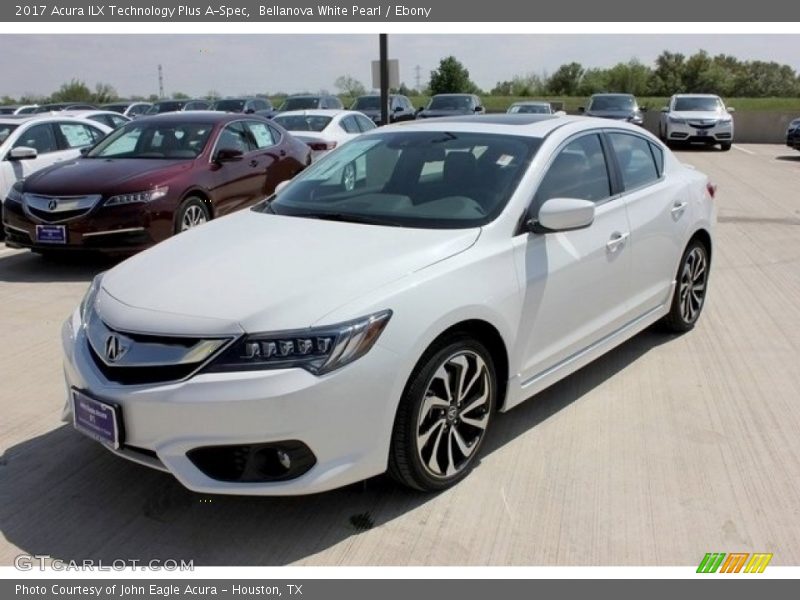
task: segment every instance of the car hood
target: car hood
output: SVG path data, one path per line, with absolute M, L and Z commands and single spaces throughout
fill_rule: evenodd
M 637 112 L 630 110 L 590 110 L 585 112 L 586 116 L 590 116 L 602 118 L 617 119 L 628 119 L 634 116 Z
M 481 229 L 443 230 L 378 226 L 274 215 L 246 210 L 176 236 L 119 264 L 104 276 L 102 288 L 117 301 L 133 308 L 141 316 L 134 330 L 165 333 L 185 330 L 180 320 L 227 322 L 231 331 L 272 331 L 308 327 L 322 319 L 330 312 L 372 291 L 466 250 L 477 240 Z M 173 331 L 159 331 L 165 327 L 164 313 L 174 316 Z
M 721 113 L 716 111 L 673 111 L 669 113 L 669 115 L 676 118 L 694 121 L 703 120 L 718 120 L 729 116 L 725 113 Z
M 435 109 L 433 110 L 425 109 L 419 112 L 420 117 L 421 116 L 430 118 L 463 115 L 475 114 L 474 110 L 464 109 L 457 109 L 445 110 Z
M 118 159 L 80 158 L 74 160 L 54 165 L 37 172 L 26 179 L 24 188 L 25 192 L 49 195 L 65 195 L 118 193 L 122 191 L 140 191 L 162 183 L 176 173 L 191 168 L 194 160 L 128 159 Z M 123 190 L 119 188 L 129 185 L 133 187 Z

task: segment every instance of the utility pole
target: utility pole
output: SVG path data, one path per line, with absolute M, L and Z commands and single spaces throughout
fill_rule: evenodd
M 161 63 L 158 66 L 158 75 L 159 95 L 159 99 L 164 99 L 163 73 L 163 69 Z
M 379 58 L 380 62 L 380 87 L 381 109 L 381 123 L 385 125 L 389 123 L 389 78 L 388 55 L 388 47 L 387 34 L 379 34 L 379 38 L 380 54 Z
M 421 93 L 421 67 L 420 65 L 416 65 L 415 69 L 416 89 L 418 93 Z

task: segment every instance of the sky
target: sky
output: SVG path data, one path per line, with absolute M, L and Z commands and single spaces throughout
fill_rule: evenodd
M 179 92 L 201 97 L 212 90 L 224 96 L 254 93 L 337 91 L 333 83 L 339 75 L 350 75 L 371 88 L 371 61 L 377 59 L 378 35 L 330 35 L 314 34 L 294 35 L 258 34 L 198 35 L 74 35 L 0 34 L 0 95 L 18 97 L 24 94 L 48 95 L 74 77 L 93 87 L 98 81 L 112 85 L 121 96 L 158 94 L 158 64 L 163 65 L 165 95 Z M 416 67 L 420 66 L 420 81 L 424 87 L 440 59 L 452 54 L 466 66 L 472 78 L 481 88 L 490 89 L 499 81 L 511 79 L 514 75 L 551 73 L 562 64 L 575 61 L 587 67 L 606 67 L 635 58 L 649 65 L 664 49 L 689 55 L 702 48 L 712 54 L 725 53 L 743 59 L 784 62 L 800 72 L 800 35 L 769 34 L 663 35 L 584 34 L 578 35 L 465 35 L 445 34 L 431 35 L 399 34 L 389 36 L 389 56 L 399 60 L 401 82 L 416 87 Z

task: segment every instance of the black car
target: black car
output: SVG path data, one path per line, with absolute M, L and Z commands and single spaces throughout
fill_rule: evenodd
M 427 118 L 453 116 L 473 114 L 485 114 L 485 109 L 482 105 L 479 97 L 474 94 L 438 94 L 433 96 L 428 104 L 425 108 L 417 112 L 417 119 Z
M 227 112 L 251 114 L 257 114 L 269 118 L 275 115 L 277 112 L 271 102 L 267 98 L 255 97 L 238 97 L 234 98 L 227 98 L 218 100 L 212 105 L 211 110 Z
M 304 94 L 302 95 L 294 95 L 287 97 L 278 109 L 278 112 L 282 112 L 298 110 L 329 109 L 336 109 L 340 110 L 344 108 L 343 104 L 337 96 L 331 95 L 310 95 Z
M 389 96 L 389 109 L 388 114 L 390 123 L 405 121 L 414 119 L 416 115 L 415 109 L 409 99 L 403 95 L 393 94 Z M 382 119 L 380 105 L 380 95 L 376 94 L 359 96 L 351 107 L 351 110 L 358 111 L 370 118 L 378 125 L 382 125 Z
M 170 112 L 184 111 L 209 110 L 212 103 L 208 101 L 200 99 L 171 99 L 154 102 L 144 115 L 148 116 Z
M 786 134 L 786 144 L 788 147 L 800 150 L 800 118 L 796 118 L 789 123 Z
M 599 93 L 591 96 L 588 103 L 585 107 L 579 107 L 579 112 L 587 116 L 627 121 L 638 125 L 642 125 L 644 120 L 636 99 L 633 95 L 624 93 Z

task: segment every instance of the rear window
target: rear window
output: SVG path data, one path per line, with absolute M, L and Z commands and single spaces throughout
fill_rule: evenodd
M 279 109 L 282 111 L 305 110 L 318 108 L 320 100 L 318 97 L 296 97 L 294 98 L 287 98 L 283 103 Z
M 281 116 L 274 117 L 274 121 L 288 131 L 298 131 L 321 132 L 331 122 L 332 118 L 325 116 L 299 115 Z

